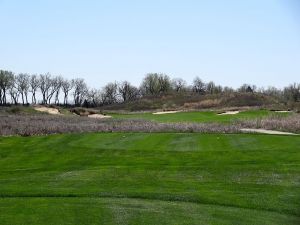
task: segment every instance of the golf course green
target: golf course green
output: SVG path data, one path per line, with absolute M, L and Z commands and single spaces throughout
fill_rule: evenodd
M 6 225 L 37 224 L 79 224 L 230 224 L 300 224 L 300 136 L 290 136 L 250 134 L 215 134 L 173 133 L 87 133 L 85 134 L 67 134 L 26 137 L 0 137 L 0 224 Z

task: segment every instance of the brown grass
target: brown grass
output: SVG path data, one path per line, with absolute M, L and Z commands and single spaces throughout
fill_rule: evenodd
M 238 125 L 242 127 L 259 129 L 259 128 L 271 130 L 286 131 L 284 132 L 300 133 L 300 114 L 295 114 L 285 117 L 278 115 L 274 115 L 269 117 L 250 120 L 238 121 L 237 124 Z
M 239 125 L 229 125 L 213 123 L 209 124 L 191 123 L 159 123 L 141 120 L 119 120 L 111 119 L 97 120 L 86 117 L 65 116 L 43 115 L 0 115 L 0 135 L 4 136 L 15 135 L 29 136 L 34 135 L 42 135 L 60 133 L 69 133 L 92 132 L 192 132 L 215 133 L 234 133 L 239 132 Z

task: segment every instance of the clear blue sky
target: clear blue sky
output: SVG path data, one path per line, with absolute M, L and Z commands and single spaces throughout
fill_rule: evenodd
M 42 1 L 26 0 L 0 0 L 0 25 L 1 29 L 0 42 L 0 68 L 11 70 L 15 72 L 41 73 L 50 72 L 55 75 L 62 75 L 69 78 L 78 77 L 85 78 L 89 86 L 99 88 L 110 81 L 128 80 L 134 84 L 139 84 L 145 74 L 149 72 L 162 72 L 174 77 L 182 77 L 190 83 L 196 75 L 207 81 L 212 80 L 220 84 L 236 87 L 243 83 L 251 83 L 260 86 L 273 85 L 279 87 L 295 82 L 300 82 L 300 1 L 294 0 L 205 0 L 150 0 L 146 1 L 140 0 L 85 0 L 46 0 Z

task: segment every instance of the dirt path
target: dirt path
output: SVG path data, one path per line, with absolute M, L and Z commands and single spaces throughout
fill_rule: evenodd
M 298 134 L 287 132 L 278 131 L 272 130 L 260 129 L 246 128 L 242 128 L 241 131 L 247 133 L 259 133 L 268 134 L 283 135 L 300 135 Z

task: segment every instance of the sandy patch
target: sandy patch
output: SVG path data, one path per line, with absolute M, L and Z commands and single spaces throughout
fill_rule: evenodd
M 159 112 L 151 113 L 154 115 L 169 114 L 171 114 L 180 112 L 182 111 L 161 111 L 163 112 Z
M 46 112 L 50 114 L 57 115 L 61 115 L 61 114 L 58 109 L 54 108 L 42 107 L 34 107 L 35 110 L 42 112 Z
M 268 134 L 286 135 L 298 135 L 298 134 L 287 132 L 278 131 L 272 130 L 260 129 L 244 128 L 240 130 L 243 132 L 259 133 Z
M 113 118 L 111 116 L 99 114 L 92 114 L 87 116 L 90 118 L 101 119 L 109 118 Z
M 292 111 L 279 110 L 274 112 L 281 113 L 287 113 Z
M 219 113 L 218 115 L 234 115 L 239 113 L 241 111 L 227 111 L 223 113 Z

